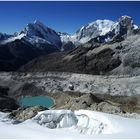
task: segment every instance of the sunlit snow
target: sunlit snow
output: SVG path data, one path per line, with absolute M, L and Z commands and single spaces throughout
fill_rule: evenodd
M 139 138 L 140 136 L 139 132 L 140 126 L 140 120 L 137 119 L 125 118 L 119 116 L 103 113 L 93 111 L 83 110 L 75 111 L 73 112 L 69 110 L 46 110 L 48 111 L 39 112 L 38 115 L 33 118 L 22 123 L 16 125 L 10 124 L 2 120 L 6 117 L 4 113 L 0 113 L 0 138 L 15 138 L 25 138 L 23 139 L 30 138 L 43 138 L 52 139 L 50 138 L 57 139 L 75 139 L 75 140 L 79 139 L 83 139 L 104 138 Z M 56 123 L 57 125 L 55 128 L 51 129 L 48 127 L 49 123 L 51 124 Z

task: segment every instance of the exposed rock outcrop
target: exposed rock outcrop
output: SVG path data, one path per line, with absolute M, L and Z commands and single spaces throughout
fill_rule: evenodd
M 18 103 L 16 102 L 17 101 L 12 98 L 8 97 L 8 92 L 9 88 L 8 87 L 4 87 L 0 86 L 0 111 L 8 112 L 16 109 L 19 107 Z
M 44 110 L 48 110 L 49 109 L 44 107 L 38 106 L 33 106 L 35 107 L 24 108 L 20 108 L 14 111 L 9 114 L 9 117 L 17 121 L 21 121 L 20 122 L 24 121 L 28 119 L 30 119 L 37 115 L 37 113 Z

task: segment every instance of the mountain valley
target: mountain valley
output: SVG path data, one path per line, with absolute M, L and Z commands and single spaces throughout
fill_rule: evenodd
M 121 16 L 118 21 L 104 20 L 96 20 L 80 28 L 77 32 L 72 35 L 64 32 L 58 32 L 53 29 L 46 26 L 44 24 L 37 20 L 32 23 L 30 23 L 21 31 L 12 35 L 0 33 L 0 117 L 0 121 L 1 129 L 14 130 L 18 129 L 19 135 L 15 136 L 15 132 L 8 131 L 8 137 L 15 138 L 22 138 L 24 137 L 29 138 L 33 137 L 40 138 L 46 138 L 46 132 L 48 139 L 57 136 L 59 133 L 59 139 L 62 133 L 65 137 L 64 130 L 71 136 L 74 134 L 75 138 L 111 138 L 127 138 L 132 136 L 139 137 L 138 133 L 140 120 L 140 85 L 140 29 L 134 22 L 131 16 Z M 35 104 L 28 104 L 32 100 L 27 100 L 23 105 L 22 101 L 24 98 L 29 99 L 36 98 Z M 6 138 L 6 133 L 0 130 L 0 138 Z M 30 133 L 26 136 L 20 135 L 21 131 Z M 46 104 L 42 102 L 49 103 L 50 99 L 52 104 L 50 106 Z M 131 130 L 136 127 L 137 131 Z M 41 100 L 38 103 L 37 99 Z

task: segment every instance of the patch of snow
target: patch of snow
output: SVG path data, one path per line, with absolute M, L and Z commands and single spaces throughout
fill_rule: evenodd
M 139 27 L 136 25 L 134 25 L 134 29 L 138 29 Z
M 66 33 L 62 33 L 60 32 L 58 33 L 61 39 L 62 43 L 66 43 L 72 40 L 71 37 L 72 36 Z
M 2 41 L 1 44 L 4 44 L 15 41 L 16 40 L 20 40 L 27 35 L 23 33 L 22 34 L 12 37 L 11 37 L 7 39 Z
M 51 42 L 48 41 L 39 37 L 33 36 L 34 37 L 29 37 L 25 39 L 28 41 L 33 45 L 35 44 L 46 44 L 44 43 L 49 44 L 51 45 Z M 36 46 L 37 46 L 38 45 L 36 45 Z
M 109 33 L 112 32 L 114 33 L 112 34 L 118 34 L 120 31 L 120 22 L 121 22 L 128 19 L 130 20 L 132 24 L 134 29 L 137 29 L 138 27 L 137 25 L 133 24 L 133 21 L 131 17 L 127 16 L 122 16 L 119 20 L 118 22 L 105 19 L 103 20 L 97 20 L 86 25 L 81 27 L 75 34 L 71 35 L 64 33 L 57 32 L 54 30 L 50 28 L 45 26 L 44 24 L 37 20 L 34 21 L 34 22 L 27 25 L 20 34 L 14 37 L 11 37 L 3 41 L 3 43 L 5 43 L 13 41 L 17 39 L 21 39 L 23 34 L 27 37 L 32 44 L 35 43 L 42 43 L 46 42 L 50 44 L 55 45 L 59 50 L 63 51 L 63 48 L 61 48 L 61 43 L 66 43 L 70 41 L 74 43 L 77 46 L 82 43 L 86 43 L 87 42 L 93 38 L 95 38 L 99 36 L 104 36 Z M 111 37 L 105 39 L 105 42 L 107 42 L 111 40 Z M 125 25 L 126 24 L 122 25 L 125 26 Z M 126 23 L 127 25 L 127 22 Z

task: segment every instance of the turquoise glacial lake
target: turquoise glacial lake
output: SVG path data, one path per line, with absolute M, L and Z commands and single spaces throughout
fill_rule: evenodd
M 23 97 L 22 97 L 20 101 L 21 105 L 21 106 L 26 107 L 36 106 L 37 105 L 49 108 L 50 107 L 51 107 L 55 104 L 53 99 L 47 96 L 35 96 L 33 97 L 27 96 Z

